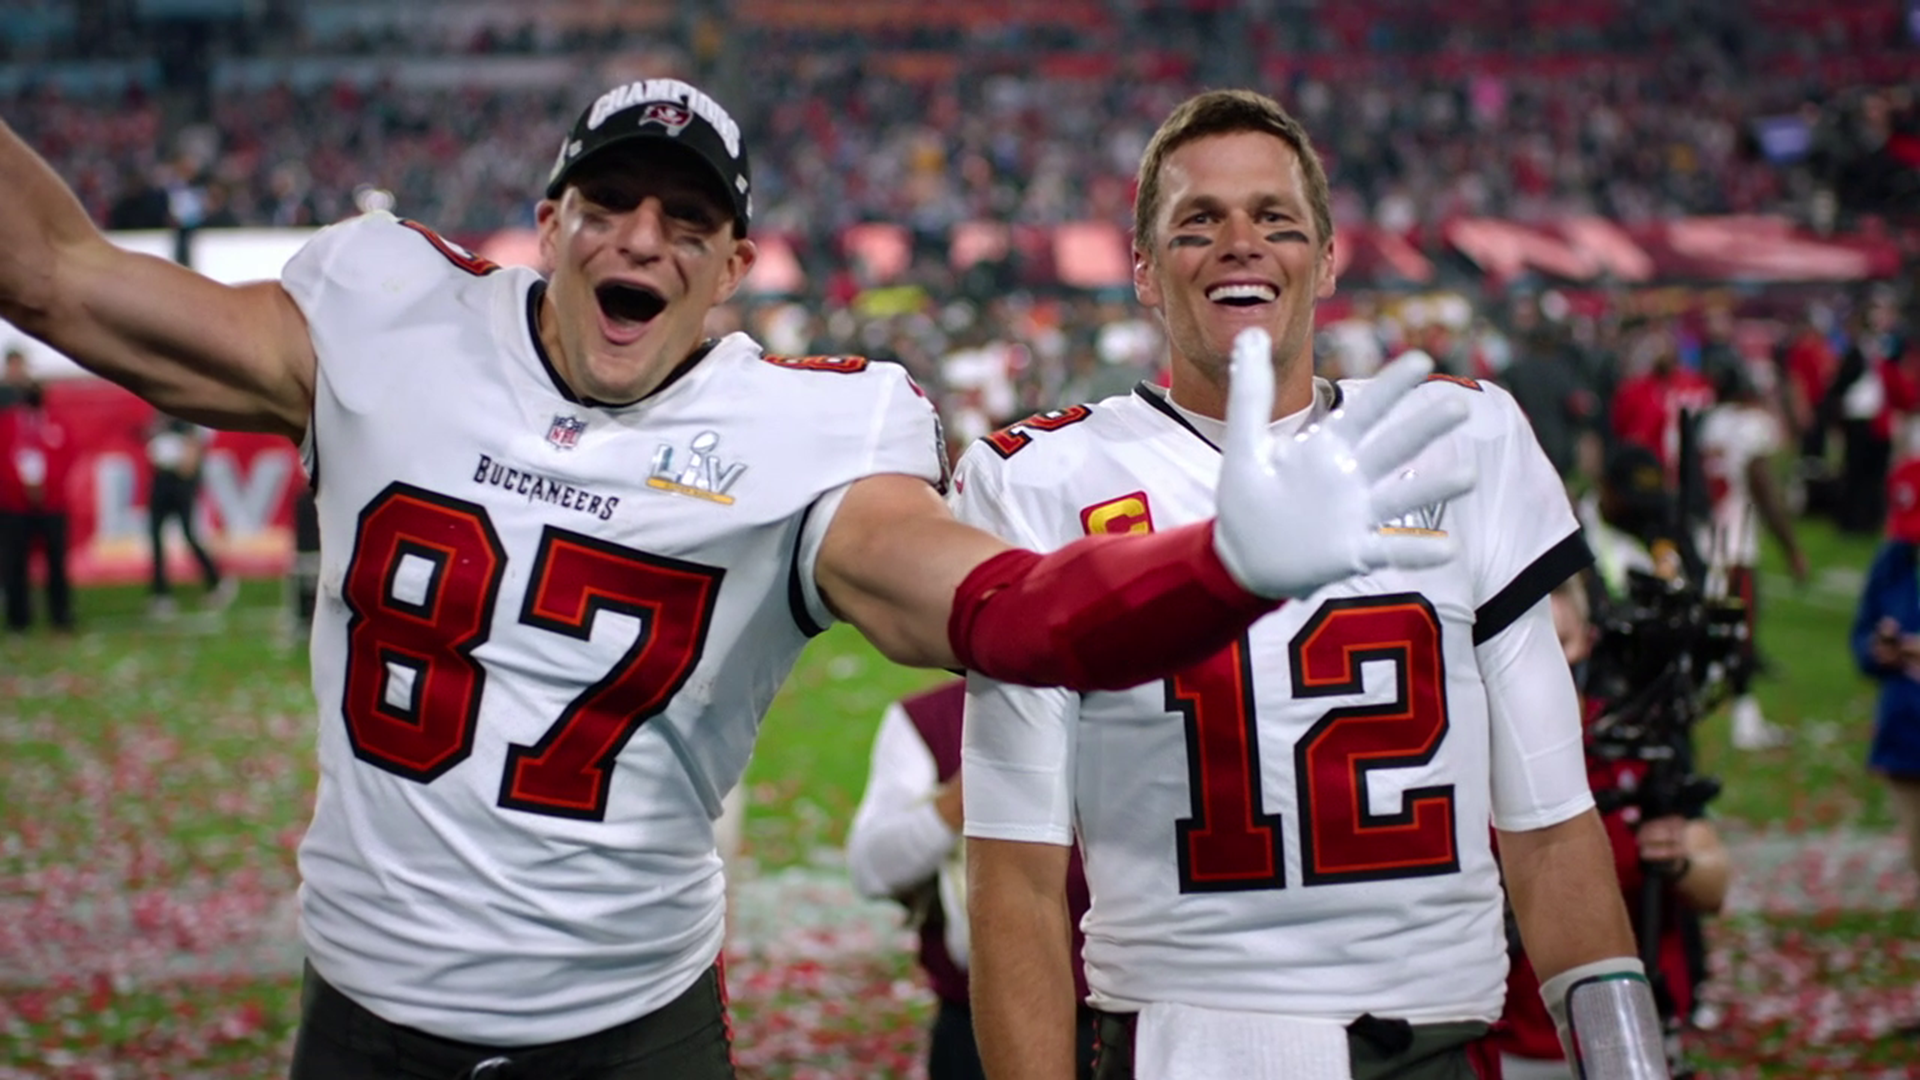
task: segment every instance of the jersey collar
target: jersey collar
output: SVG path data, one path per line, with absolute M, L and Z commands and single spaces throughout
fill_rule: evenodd
M 1135 385 L 1134 393 L 1150 407 L 1160 413 L 1217 452 L 1221 449 L 1214 440 L 1200 430 L 1179 407 L 1172 403 L 1164 388 L 1143 381 Z M 1314 380 L 1314 400 L 1304 424 L 1315 424 L 1323 421 L 1327 415 L 1341 406 L 1344 400 L 1343 390 L 1338 383 L 1316 376 Z

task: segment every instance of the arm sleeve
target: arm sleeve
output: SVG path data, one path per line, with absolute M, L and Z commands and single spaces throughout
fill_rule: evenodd
M 815 571 L 819 555 L 832 521 L 852 485 L 847 483 L 824 492 L 815 502 L 803 522 L 795 556 L 796 571 L 794 578 L 798 593 L 797 599 L 810 620 L 815 632 L 823 631 L 837 621 L 831 609 L 820 592 Z
M 439 273 L 452 267 L 416 233 L 409 231 L 401 239 L 397 218 L 383 210 L 346 219 L 320 230 L 292 256 L 282 269 L 280 282 L 305 317 L 317 359 L 316 379 L 356 400 L 381 393 L 380 379 L 367 379 L 366 365 L 353 365 L 359 351 L 352 335 L 367 324 L 383 325 L 395 310 L 404 310 L 415 296 L 442 285 Z M 298 448 L 307 476 L 318 477 L 318 436 L 310 422 Z M 430 255 L 435 262 L 416 265 L 410 261 L 409 244 Z
M 1045 543 L 1018 515 L 997 471 L 985 464 L 977 443 L 961 459 L 955 471 L 954 483 L 948 495 L 949 507 L 958 520 L 993 534 L 1017 546 L 1043 551 L 1060 545 Z
M 968 680 L 962 758 L 966 787 L 965 834 L 970 837 L 1066 845 L 1072 844 L 1072 783 L 1074 763 L 1074 725 L 1078 715 L 1079 695 L 1063 689 L 1015 686 L 970 673 Z
M 1476 646 L 1475 652 L 1487 695 L 1491 735 L 1492 808 L 1495 827 L 1508 831 L 1528 831 L 1552 825 L 1576 816 L 1594 805 L 1587 778 L 1578 697 L 1553 626 L 1549 601 L 1543 598 L 1494 637 Z
M 876 733 L 867 785 L 847 836 L 847 857 L 855 887 L 864 897 L 883 898 L 897 895 L 933 877 L 958 840 L 934 807 L 931 797 L 938 785 L 934 760 L 899 703 L 889 706 Z
M 1011 683 L 1090 690 L 1117 690 L 1139 685 L 1211 656 L 1282 602 L 1246 591 L 1227 570 L 1214 545 L 1212 519 L 1142 536 L 1059 534 L 1058 507 L 1040 510 L 1055 515 L 1056 534 L 1037 543 L 1033 530 L 1023 528 L 1013 499 L 995 490 L 993 471 L 973 467 L 982 459 L 977 447 L 962 461 L 955 512 L 961 521 L 996 533 L 1017 546 L 985 559 L 966 575 L 954 595 L 948 623 L 949 646 L 963 666 Z
M 865 475 L 906 474 L 926 480 L 944 495 L 949 489 L 950 472 L 942 428 L 936 408 L 901 365 L 878 361 L 859 377 L 883 380 L 886 389 L 876 396 L 865 457 L 867 464 Z
M 1078 719 L 1079 694 L 1062 688 L 1036 688 L 1002 682 L 969 672 L 962 758 L 966 779 L 965 834 L 970 837 L 1070 845 L 1072 840 L 1073 723 Z M 993 469 L 983 466 L 978 445 L 961 459 L 949 503 L 958 519 L 1016 544 L 1043 550 L 1049 546 L 1019 517 Z
M 1475 644 L 1491 640 L 1535 606 L 1557 586 L 1593 561 L 1562 483 L 1511 396 L 1497 386 L 1487 386 L 1488 405 L 1493 413 L 1490 435 L 1477 443 L 1480 481 L 1463 510 L 1477 518 L 1464 524 L 1473 531 L 1471 562 L 1476 606 Z
M 281 283 L 309 319 L 313 322 L 317 311 L 330 301 L 373 284 L 365 279 L 368 265 L 392 264 L 392 251 L 387 248 L 387 241 L 373 241 L 382 248 L 367 261 L 352 257 L 368 237 L 384 237 L 388 227 L 397 224 L 397 219 L 384 211 L 350 218 L 320 230 L 294 253 L 281 271 Z
M 831 524 L 852 484 L 869 475 L 902 474 L 924 479 L 945 495 L 950 480 L 939 414 L 902 367 L 894 364 L 879 364 L 859 376 L 887 380 L 886 390 L 876 396 L 862 457 L 864 467 L 857 478 L 828 489 L 817 498 L 803 525 L 796 552 L 794 581 L 798 591 L 796 600 L 812 623 L 813 633 L 826 629 L 837 620 L 820 593 L 815 572 L 818 556 Z

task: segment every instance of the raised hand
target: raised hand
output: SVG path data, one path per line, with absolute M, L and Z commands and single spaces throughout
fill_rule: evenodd
M 1436 474 L 1401 475 L 1401 467 L 1424 447 L 1462 422 L 1467 416 L 1465 405 L 1445 398 L 1419 410 L 1393 407 L 1433 370 L 1430 356 L 1409 352 L 1383 368 L 1371 385 L 1326 419 L 1290 439 L 1275 439 L 1269 431 L 1274 391 L 1270 336 L 1252 327 L 1237 336 L 1232 360 L 1222 472 L 1217 491 L 1215 549 L 1231 574 L 1248 591 L 1275 598 L 1304 596 L 1328 584 L 1385 566 L 1421 568 L 1442 564 L 1455 556 L 1456 542 L 1444 535 L 1384 533 L 1378 527 L 1416 509 L 1458 497 L 1471 489 L 1476 479 L 1470 463 Z

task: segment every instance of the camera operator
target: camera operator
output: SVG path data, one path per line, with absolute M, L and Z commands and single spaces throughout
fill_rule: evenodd
M 1673 520 L 1673 498 L 1666 485 L 1666 471 L 1653 451 L 1636 443 L 1622 443 L 1608 455 L 1597 488 L 1578 503 L 1577 510 L 1588 545 L 1595 555 L 1594 569 L 1599 577 L 1590 585 L 1598 606 L 1627 599 L 1630 575 L 1636 572 L 1671 580 L 1684 573 L 1677 529 Z
M 1731 877 L 1728 852 L 1703 810 L 1718 785 L 1690 774 L 1692 756 L 1688 726 L 1698 715 L 1694 699 L 1708 688 L 1672 679 L 1669 669 L 1677 644 L 1671 627 L 1689 624 L 1675 613 L 1701 609 L 1681 590 L 1686 556 L 1659 461 L 1644 448 L 1626 445 L 1609 458 L 1599 490 L 1582 509 L 1589 543 L 1597 554 L 1595 570 L 1555 590 L 1552 603 L 1563 650 L 1582 688 L 1590 730 L 1588 773 L 1614 851 L 1617 874 L 1669 1033 L 1669 1057 L 1678 1078 L 1678 1033 L 1696 1008 L 1695 991 L 1704 971 L 1697 917 L 1721 910 Z M 1536 976 L 1515 943 L 1509 978 L 1507 1011 L 1495 1036 L 1508 1080 L 1565 1080 L 1570 1076 L 1550 1020 L 1538 1005 Z M 1687 642 L 1681 652 L 1708 652 L 1720 645 Z M 1726 628 L 1725 621 L 1692 625 Z

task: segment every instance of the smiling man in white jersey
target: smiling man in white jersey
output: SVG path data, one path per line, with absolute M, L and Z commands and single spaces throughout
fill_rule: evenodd
M 737 124 L 699 89 L 665 78 L 621 85 L 589 105 L 565 137 L 536 214 L 548 276 L 491 265 L 414 223 L 375 213 L 326 229 L 289 262 L 283 280 L 231 287 L 109 244 L 45 163 L 0 123 L 0 315 L 171 414 L 211 426 L 279 432 L 303 448 L 323 534 L 312 650 L 321 768 L 314 818 L 300 849 L 302 927 L 309 963 L 292 1074 L 302 1080 L 451 1075 L 718 1080 L 734 1075 L 719 970 L 725 893 L 712 822 L 745 766 L 762 715 L 807 639 L 836 617 L 850 621 L 895 661 L 965 667 L 1037 685 L 1120 686 L 1170 670 L 1163 630 L 1198 660 L 1283 600 L 1373 566 L 1429 565 L 1447 554 L 1434 540 L 1382 541 L 1371 522 L 1436 496 L 1436 486 L 1342 468 L 1382 434 L 1360 426 L 1305 443 L 1254 447 L 1230 466 L 1245 493 L 1221 518 L 1182 532 L 1038 555 L 956 522 L 941 499 L 945 462 L 933 409 L 899 368 L 854 357 L 769 357 L 744 334 L 706 341 L 702 325 L 752 268 L 750 169 Z M 1309 491 L 1356 510 L 1355 524 L 1274 548 L 1275 515 Z M 1436 434 L 1460 417 L 1419 417 Z
M 1467 408 L 1468 422 L 1438 439 L 1407 430 L 1414 476 L 1476 466 L 1482 480 L 1471 495 L 1438 499 L 1394 521 L 1389 532 L 1447 537 L 1457 556 L 1435 568 L 1388 568 L 1334 583 L 1263 618 L 1228 648 L 1163 680 L 1114 693 L 1037 689 L 971 676 L 964 746 L 975 1024 L 994 1080 L 1063 1080 L 1073 1073 L 1066 1019 L 1074 1009 L 1062 886 L 1068 843 L 1080 841 L 1093 903 L 1084 921 L 1086 982 L 1100 1018 L 1098 1080 L 1466 1078 L 1492 1062 L 1480 1038 L 1501 1012 L 1506 966 L 1501 875 L 1562 1032 L 1594 1077 L 1663 1077 L 1658 1028 L 1585 776 L 1578 705 L 1548 610 L 1550 590 L 1590 560 L 1558 478 L 1511 398 L 1495 386 L 1434 377 L 1406 399 L 1424 409 Z M 1180 105 L 1147 147 L 1136 201 L 1135 292 L 1166 324 L 1172 385 L 1036 416 L 976 443 L 955 471 L 959 516 L 1042 550 L 1090 535 L 1175 530 L 1227 503 L 1232 460 L 1244 442 L 1315 435 L 1374 409 L 1375 395 L 1394 392 L 1400 374 L 1331 383 L 1312 375 L 1312 308 L 1335 287 L 1326 178 L 1303 130 L 1276 102 L 1248 91 L 1214 91 Z M 1281 529 L 1291 535 L 1345 527 L 1340 510 L 1304 499 Z

